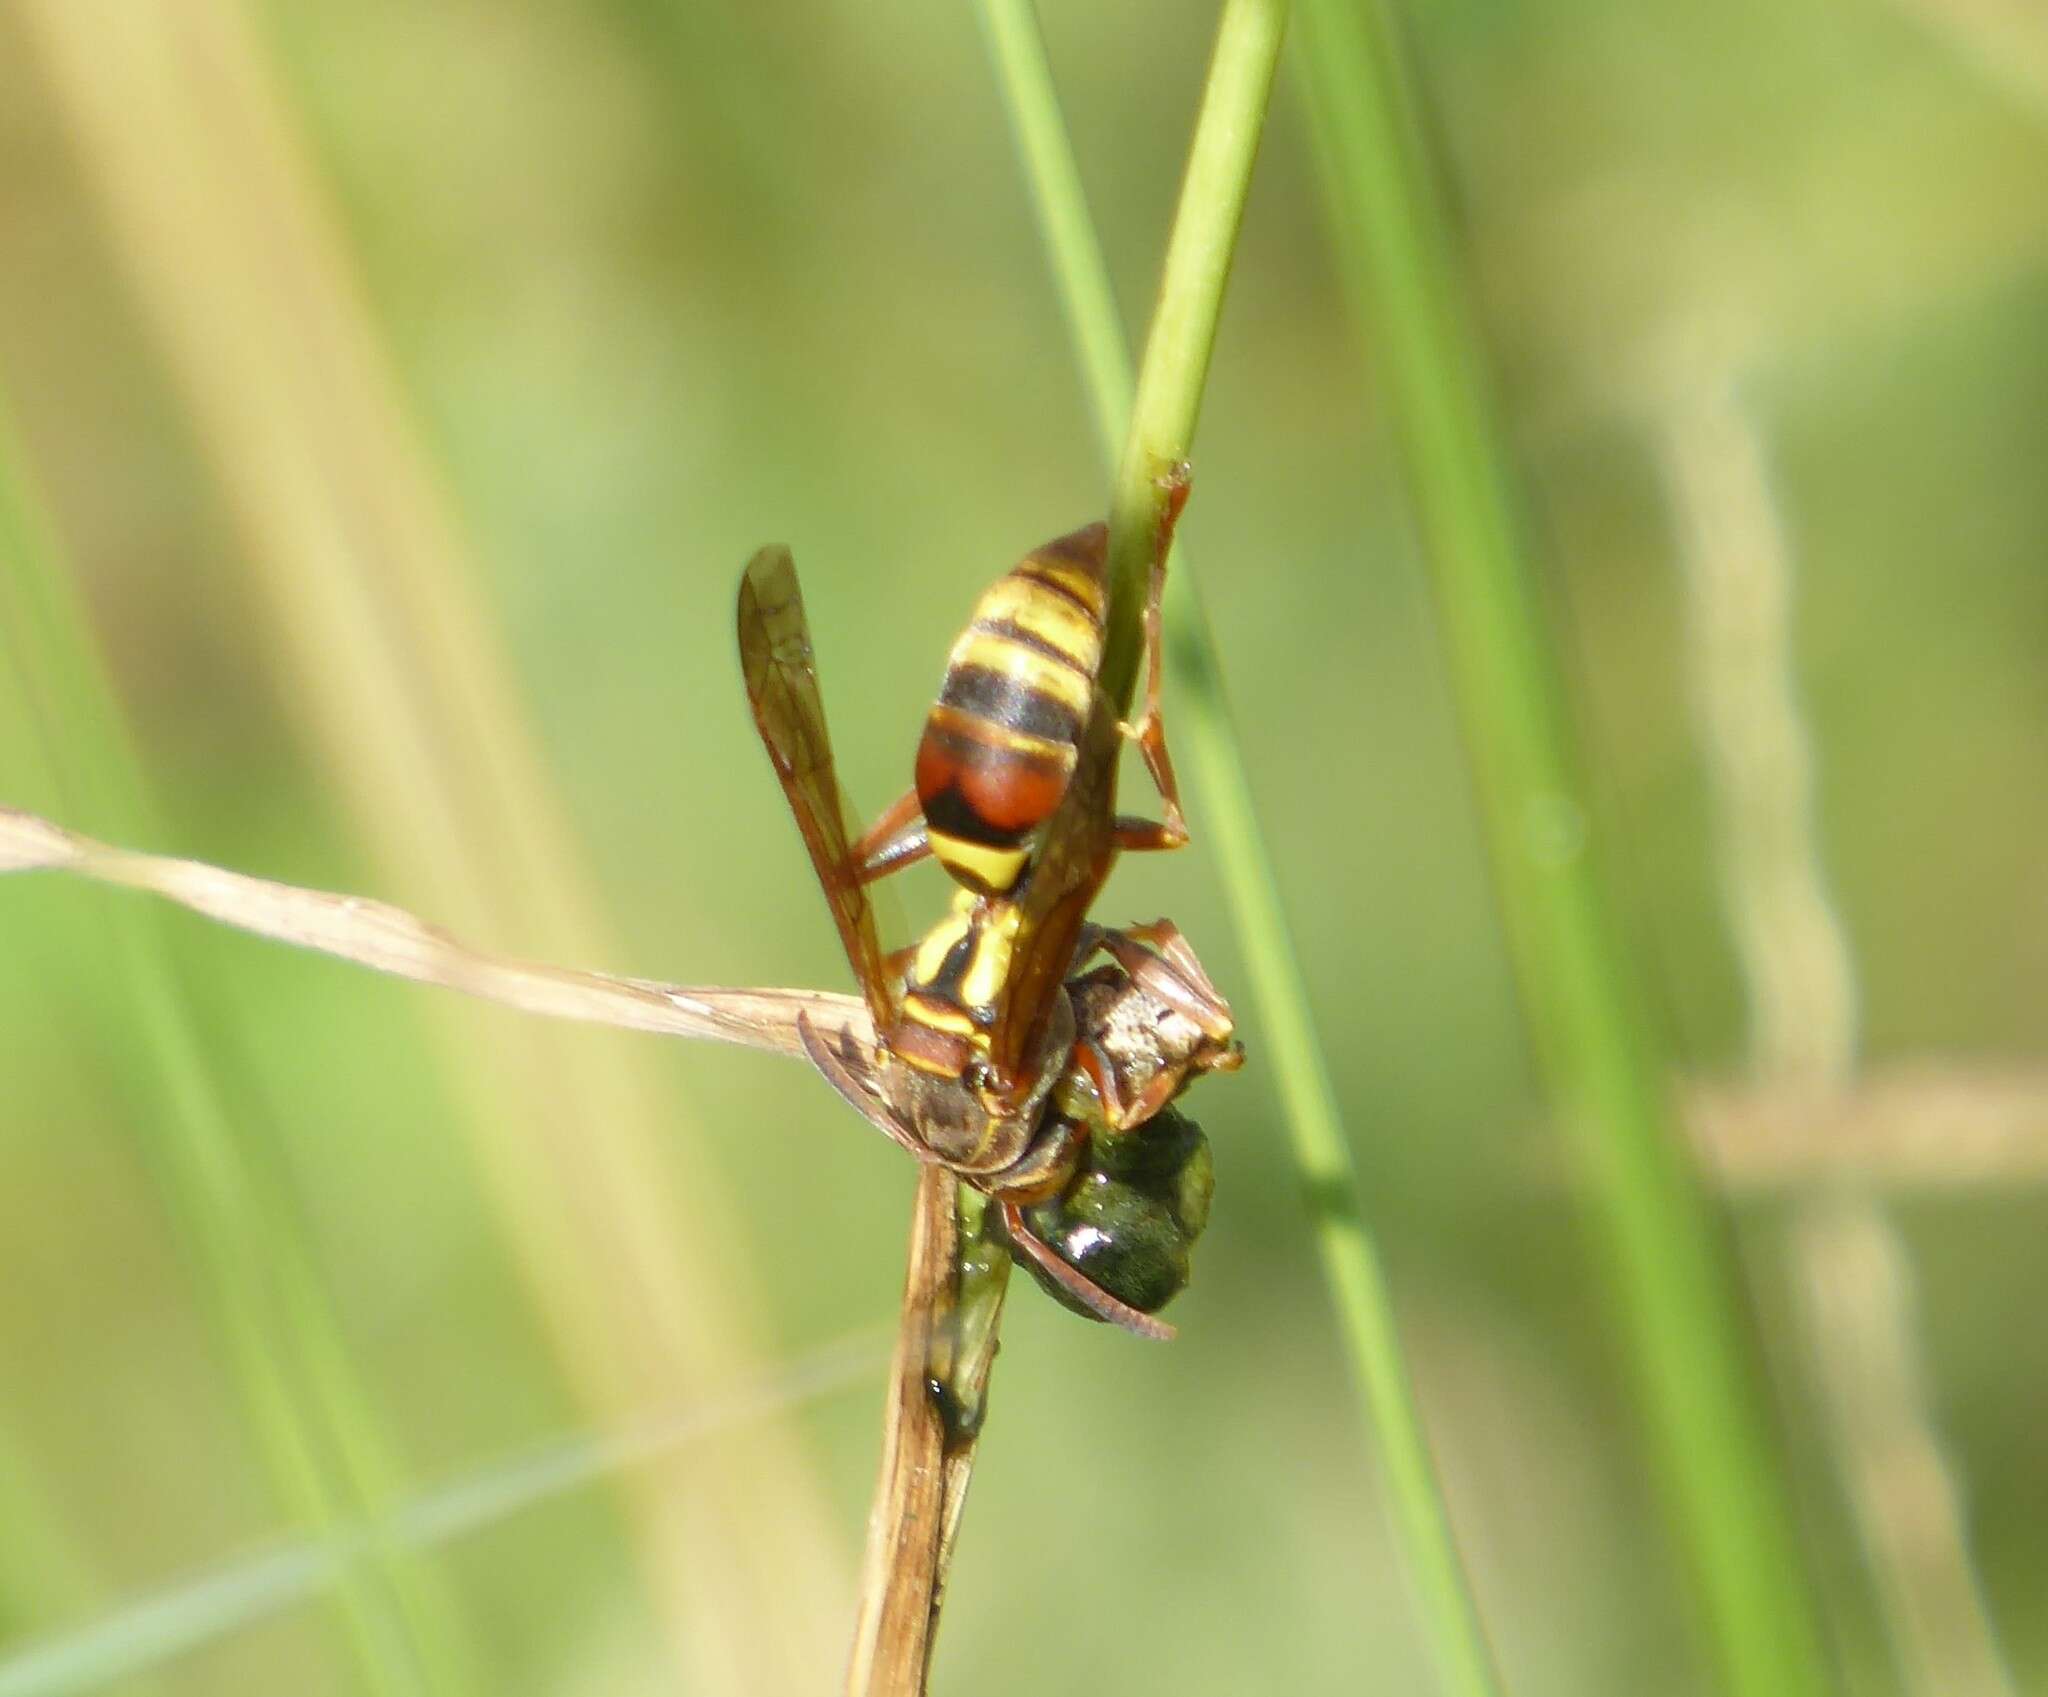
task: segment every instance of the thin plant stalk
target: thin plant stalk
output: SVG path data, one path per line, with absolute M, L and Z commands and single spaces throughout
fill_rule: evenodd
M 1357 1176 L 1254 802 L 1210 631 L 1185 550 L 1177 550 L 1168 592 L 1173 635 L 1175 743 L 1189 752 L 1200 793 L 1202 830 L 1214 842 L 1262 1028 L 1266 1032 L 1293 1149 L 1351 1370 L 1367 1415 L 1366 1442 L 1377 1449 L 1387 1479 L 1395 1533 L 1425 1617 L 1429 1645 L 1446 1691 L 1488 1697 L 1500 1688 L 1493 1656 L 1459 1555 L 1399 1337 L 1391 1294 L 1365 1221 Z M 1134 380 L 1108 273 L 1056 96 L 1041 30 L 1031 0 L 982 0 L 981 10 L 1105 456 L 1114 456 L 1128 429 Z
M 982 1203 L 947 1170 L 931 1164 L 919 1169 L 897 1343 L 891 1365 L 881 1470 L 871 1513 L 861 1603 L 845 1686 L 848 1697 L 885 1697 L 926 1691 L 952 1553 L 974 1467 L 982 1403 L 996 1346 L 1008 1273 L 1007 1255 L 964 1230 L 963 1202 L 972 1202 L 978 1220 Z M 948 1414 L 965 1406 L 973 1411 L 965 1423 Z
M 1140 611 L 1159 536 L 1169 517 L 1169 473 L 1186 459 L 1287 18 L 1286 0 L 1225 0 L 1164 265 L 1160 293 L 1110 518 L 1109 595 L 1101 685 L 1122 714 L 1130 710 L 1141 647 Z M 913 1369 L 940 1320 L 938 1305 L 954 1298 L 957 1282 L 921 1271 L 920 1256 L 945 1225 L 955 1186 L 932 1178 L 920 1186 L 911 1273 L 903 1308 L 898 1384 L 873 1518 L 861 1621 L 847 1686 L 853 1697 L 923 1690 L 950 1550 L 971 1468 L 971 1452 L 948 1454 L 946 1424 L 935 1418 Z M 996 1317 L 990 1316 L 984 1346 L 993 1355 Z
M 1103 690 L 1125 712 L 1132 699 L 1141 646 L 1138 617 L 1169 499 L 1166 478 L 1187 456 L 1192 442 L 1221 308 L 1288 17 L 1288 0 L 1226 0 L 1162 271 L 1160 288 L 1124 431 L 1109 515 L 1110 618 L 1100 675 Z
M 1522 996 L 1555 1105 L 1585 1173 L 1673 1524 L 1691 1563 L 1728 1689 L 1739 1697 L 1808 1697 L 1831 1688 L 1816 1599 L 1801 1564 L 1789 1492 L 1775 1447 L 1723 1223 L 1708 1203 L 1678 1137 L 1662 1054 L 1601 868 L 1597 831 L 1572 735 L 1565 686 L 1488 391 L 1484 360 L 1389 6 L 1304 0 L 1298 64 L 1324 171 L 1331 217 L 1361 326 L 1370 331 L 1402 438 Z

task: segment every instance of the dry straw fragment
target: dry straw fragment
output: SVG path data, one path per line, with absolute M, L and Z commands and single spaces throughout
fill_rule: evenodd
M 267 938 L 338 957 L 401 978 L 436 985 L 534 1013 L 655 1033 L 720 1041 L 792 1056 L 801 1053 L 795 1030 L 799 1014 L 831 1036 L 845 1031 L 870 1048 L 874 1037 L 865 1007 L 853 996 L 808 990 L 690 987 L 520 960 L 479 951 L 399 907 L 372 899 L 312 890 L 241 874 L 192 860 L 159 856 L 105 845 L 18 809 L 0 808 L 0 872 L 63 870 L 97 881 L 151 892 L 214 920 Z

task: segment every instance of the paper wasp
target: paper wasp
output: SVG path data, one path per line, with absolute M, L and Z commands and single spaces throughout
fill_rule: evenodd
M 801 1028 L 807 1055 L 845 1100 L 919 1159 L 943 1164 L 998 1204 L 1002 1231 L 1020 1260 L 1069 1305 L 1148 1335 L 1170 1335 L 1149 1313 L 1185 1283 L 1185 1250 L 1207 1212 L 1207 1151 L 1198 1131 L 1174 1115 L 1175 1154 L 1163 1163 L 1154 1144 L 1134 1142 L 1189 1077 L 1240 1063 L 1228 1009 L 1173 926 L 1101 929 L 1085 917 L 1120 847 L 1167 847 L 1184 840 L 1158 720 L 1157 566 L 1147 610 L 1147 715 L 1126 732 L 1093 680 L 1100 653 L 1103 533 L 1097 525 L 1038 550 L 988 592 L 956 650 L 919 758 L 920 789 L 937 769 L 954 795 L 913 819 L 916 790 L 855 843 L 839 792 L 807 622 L 788 550 L 763 548 L 747 566 L 738 596 L 739 643 L 751 708 L 806 844 L 878 1035 L 873 1055 Z M 928 853 L 970 873 L 950 914 L 917 946 L 884 956 L 864 883 Z M 1065 580 L 1063 608 L 1095 584 L 1092 655 L 1069 617 L 1066 642 L 1047 644 L 1014 585 L 1045 573 Z M 1138 741 L 1169 805 L 1165 825 L 1118 820 L 1113 810 L 1117 757 L 1126 733 Z M 1045 687 L 1044 651 L 1055 645 L 1086 693 L 1062 677 Z M 964 697 L 996 734 L 980 737 L 962 727 Z M 1099 950 L 1110 963 L 1067 985 L 1077 961 Z M 1070 710 L 1056 721 L 1042 697 L 1062 691 Z M 928 756 L 935 737 L 955 741 L 947 761 Z M 1006 677 L 994 677 L 990 657 L 1015 661 Z M 1147 1231 L 1162 1253 L 1137 1252 Z M 1031 768 L 1014 783 L 1005 761 Z

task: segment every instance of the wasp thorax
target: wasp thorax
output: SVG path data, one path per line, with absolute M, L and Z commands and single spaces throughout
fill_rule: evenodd
M 984 1030 L 991 1022 L 1010 971 L 1021 914 L 1012 902 L 988 900 L 963 889 L 957 893 L 948 915 L 924 937 L 913 956 L 904 986 L 906 1002 L 918 1010 L 913 1016 L 943 1027 Z
M 930 1028 L 909 1017 L 889 1037 L 889 1048 L 911 1064 L 886 1068 L 880 1082 L 892 1110 L 936 1159 L 978 1182 L 994 1179 L 1025 1158 L 1034 1141 L 1047 1100 L 1063 1072 L 1074 1041 L 1073 1015 L 1063 995 L 1055 1003 L 1043 1036 L 1018 1082 L 998 1076 L 988 1065 L 985 1052 L 973 1037 L 961 1039 L 950 1074 L 942 1067 L 920 1065 L 898 1043 L 924 1042 Z

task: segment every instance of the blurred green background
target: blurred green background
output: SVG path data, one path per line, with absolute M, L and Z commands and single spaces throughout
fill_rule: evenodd
M 0 12 L 1 799 L 122 842 L 402 903 L 484 945 L 675 981 L 845 986 L 831 927 L 745 714 L 730 637 L 737 569 L 763 540 L 795 547 L 848 787 L 870 809 L 898 791 L 948 642 L 983 584 L 1026 547 L 1101 510 L 1106 484 L 972 9 L 647 0 L 15 0 Z M 1817 825 L 1805 866 L 1846 937 L 1820 1072 L 1939 1083 L 1911 1179 L 1842 1151 L 1884 1201 L 1893 1311 L 1922 1360 L 1887 1380 L 1902 1429 L 1835 1398 L 1801 1230 L 1813 1178 L 1744 1191 L 1734 1212 L 1808 1543 L 1849 1691 L 1962 1693 L 2048 1686 L 2043 1014 L 2048 1012 L 2048 195 L 2048 28 L 2015 0 L 1637 7 L 1601 0 L 1415 7 L 1415 47 L 1619 856 L 1626 907 L 1686 1074 L 1733 1087 L 1774 1066 L 1720 893 L 1746 876 L 1713 798 L 1714 696 L 1693 560 L 1776 560 L 1793 601 L 1795 724 L 1810 738 Z M 847 1639 L 911 1183 L 906 1164 L 799 1068 L 762 1056 L 539 1024 L 45 878 L 0 881 L 0 1692 L 757 1692 L 830 1689 Z M 1342 303 L 1298 106 L 1282 80 L 1216 354 L 1185 525 L 1478 1595 L 1515 1693 L 1710 1690 L 1566 1172 L 1530 1075 L 1374 357 Z M 1426 1673 L 1248 1016 L 1252 1066 L 1191 1100 L 1217 1147 L 1218 1206 L 1170 1349 L 1077 1322 L 1019 1281 L 940 1647 L 940 1689 L 1424 1690 Z M 1073 135 L 1131 326 L 1143 327 L 1209 39 L 1209 7 L 1042 7 Z M 421 1551 L 360 1528 L 465 1476 L 522 1477 L 534 1446 L 675 1417 L 674 1443 Z M 142 1650 L 136 1600 L 325 1539 L 348 1561 L 174 1653 Z M 1195 851 L 1120 869 L 1105 913 L 1179 920 L 1228 994 L 1241 980 L 1192 795 Z M 143 1671 L 64 1684 L 31 1654 L 88 1643 L 136 1648 Z M 2010 1134 L 1967 1166 L 1943 1152 L 1989 1119 Z M 912 922 L 944 899 L 929 870 L 901 881 Z M 1872 1524 L 1930 1539 L 1873 1565 Z

